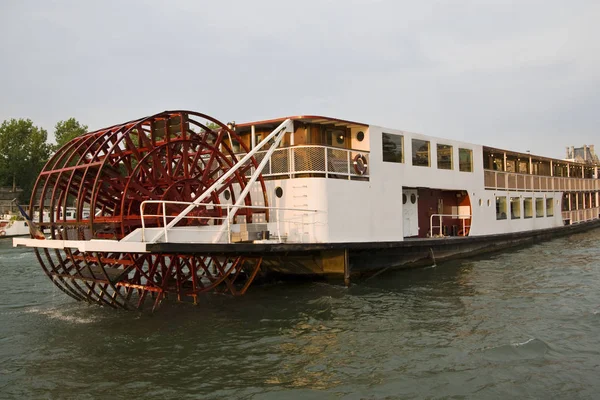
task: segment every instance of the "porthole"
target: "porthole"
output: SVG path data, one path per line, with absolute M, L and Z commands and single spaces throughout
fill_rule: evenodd
M 479 206 L 482 206 L 482 199 L 479 199 Z
M 359 131 L 356 136 L 356 138 L 359 142 L 363 141 L 365 136 L 363 131 Z
M 414 194 L 415 193 L 411 194 L 411 203 L 414 204 L 416 203 L 416 199 L 417 199 L 416 195 Z
M 228 200 L 231 198 L 231 194 L 229 190 L 227 189 L 226 189 L 223 194 L 225 199 Z
M 280 187 L 276 187 L 275 191 L 275 195 L 279 198 L 281 198 L 283 195 L 283 189 Z
M 491 204 L 490 200 L 488 198 L 487 203 L 488 208 Z
M 342 134 L 338 134 L 336 137 L 336 139 L 337 143 L 341 145 L 342 144 L 344 144 L 345 138 L 346 137 Z
M 406 194 L 403 194 L 402 196 L 402 200 L 403 204 L 406 204 L 407 202 L 407 198 Z

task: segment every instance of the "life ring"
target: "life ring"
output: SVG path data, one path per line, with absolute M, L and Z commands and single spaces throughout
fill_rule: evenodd
M 353 158 L 353 164 L 355 172 L 359 175 L 364 175 L 367 171 L 368 166 L 366 157 L 363 154 L 359 153 Z
M 0 237 L 3 236 L 7 235 L 5 234 L 7 233 L 3 230 L 0 230 Z

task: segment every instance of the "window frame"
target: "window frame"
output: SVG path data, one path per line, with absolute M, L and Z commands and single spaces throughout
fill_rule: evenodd
M 459 171 L 462 172 L 473 172 L 473 151 L 472 149 L 464 148 L 460 148 L 459 146 L 458 151 Z M 468 169 L 464 169 L 462 160 L 461 155 L 464 152 L 469 155 L 469 160 Z
M 453 147 L 454 146 L 441 143 L 437 143 L 436 145 L 437 159 L 437 168 L 443 170 L 453 170 L 453 159 L 454 161 L 453 152 Z M 445 150 L 449 149 L 450 158 L 449 161 L 449 168 L 442 167 L 441 164 L 442 160 L 440 158 L 440 147 L 443 146 L 445 147 L 441 150 Z
M 396 163 L 403 164 L 405 159 L 404 154 L 404 135 L 394 134 L 390 133 L 382 132 L 382 162 Z M 385 139 L 386 135 L 389 141 L 396 146 L 399 144 L 395 141 L 391 139 L 395 138 L 399 138 L 400 152 L 391 152 L 385 148 Z M 400 159 L 398 162 L 398 155 Z M 392 156 L 389 155 L 392 154 Z
M 511 220 L 521 219 L 521 198 L 519 197 L 511 197 L 510 200 L 510 210 Z M 516 205 L 517 206 L 516 208 L 512 207 Z
M 554 199 L 552 198 L 546 198 L 546 217 L 553 217 L 554 215 Z
M 431 167 L 431 141 L 416 138 L 411 139 L 412 166 L 427 167 Z M 420 160 L 417 158 L 417 154 L 421 149 L 426 143 L 427 147 L 427 165 L 423 164 L 415 163 L 416 160 Z M 422 142 L 422 144 L 415 146 L 415 142 Z
M 506 196 L 496 196 L 496 220 L 506 220 L 507 218 L 507 200 Z
M 545 212 L 546 208 L 544 202 L 544 198 L 538 197 L 539 198 L 535 198 L 536 216 L 536 218 L 542 218 L 545 216 Z M 540 212 L 541 209 L 541 214 Z
M 533 201 L 532 197 L 524 197 L 523 200 L 523 218 L 525 219 L 529 219 L 533 218 Z M 527 203 L 529 203 L 529 212 L 528 214 L 528 210 Z

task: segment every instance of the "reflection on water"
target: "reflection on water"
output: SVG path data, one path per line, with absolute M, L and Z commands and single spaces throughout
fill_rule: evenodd
M 281 283 L 254 287 L 242 298 L 212 295 L 204 297 L 198 307 L 168 304 L 155 315 L 118 311 L 76 303 L 54 288 L 43 274 L 30 250 L 12 249 L 5 240 L 0 243 L 0 397 L 25 398 L 103 397 L 136 398 L 339 398 L 510 397 L 596 398 L 600 353 L 596 340 L 600 335 L 600 245 L 600 231 L 593 231 L 511 252 L 424 269 L 387 273 L 348 288 L 320 283 Z

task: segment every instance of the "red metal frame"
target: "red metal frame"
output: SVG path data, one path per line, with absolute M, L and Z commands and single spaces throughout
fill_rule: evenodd
M 30 204 L 30 215 L 40 211 L 36 221 L 41 229 L 50 230 L 52 239 L 86 240 L 93 239 L 121 239 L 141 226 L 140 205 L 144 200 L 166 200 L 191 202 L 238 162 L 228 140 L 237 140 L 244 152 L 249 151 L 233 130 L 210 116 L 190 111 L 166 111 L 158 114 L 85 134 L 74 139 L 58 150 L 46 164 L 35 184 Z M 154 296 L 154 307 L 169 293 L 176 293 L 179 300 L 190 297 L 196 302 L 197 294 L 211 290 L 224 290 L 234 294 L 243 294 L 259 269 L 261 260 L 238 257 L 230 258 L 211 254 L 198 256 L 131 254 L 81 253 L 77 251 L 36 249 L 37 257 L 46 273 L 58 287 L 73 298 L 117 307 L 132 308 L 132 298 L 136 297 L 135 307 L 141 307 L 149 295 Z M 253 157 L 249 162 L 242 166 L 216 191 L 211 192 L 204 203 L 220 204 L 220 194 L 228 189 L 235 204 L 235 187 L 239 194 L 246 186 L 252 170 L 259 165 Z M 178 225 L 221 224 L 222 211 L 220 207 L 203 206 L 194 211 L 194 215 L 206 218 L 184 220 Z M 268 221 L 268 200 L 264 181 L 261 175 L 257 181 L 262 190 L 261 199 L 266 209 L 241 208 L 236 215 L 252 223 L 254 214 L 263 214 Z M 146 227 L 162 227 L 162 218 L 145 217 Z M 178 215 L 185 205 L 168 205 L 168 215 Z M 66 209 L 75 205 L 75 219 L 67 219 Z M 146 214 L 158 214 L 157 205 L 147 205 Z M 50 210 L 50 221 L 44 221 L 42 210 Z M 253 205 L 249 193 L 243 200 L 244 205 Z M 217 129 L 209 129 L 208 123 L 216 124 Z M 83 214 L 89 209 L 89 216 Z

